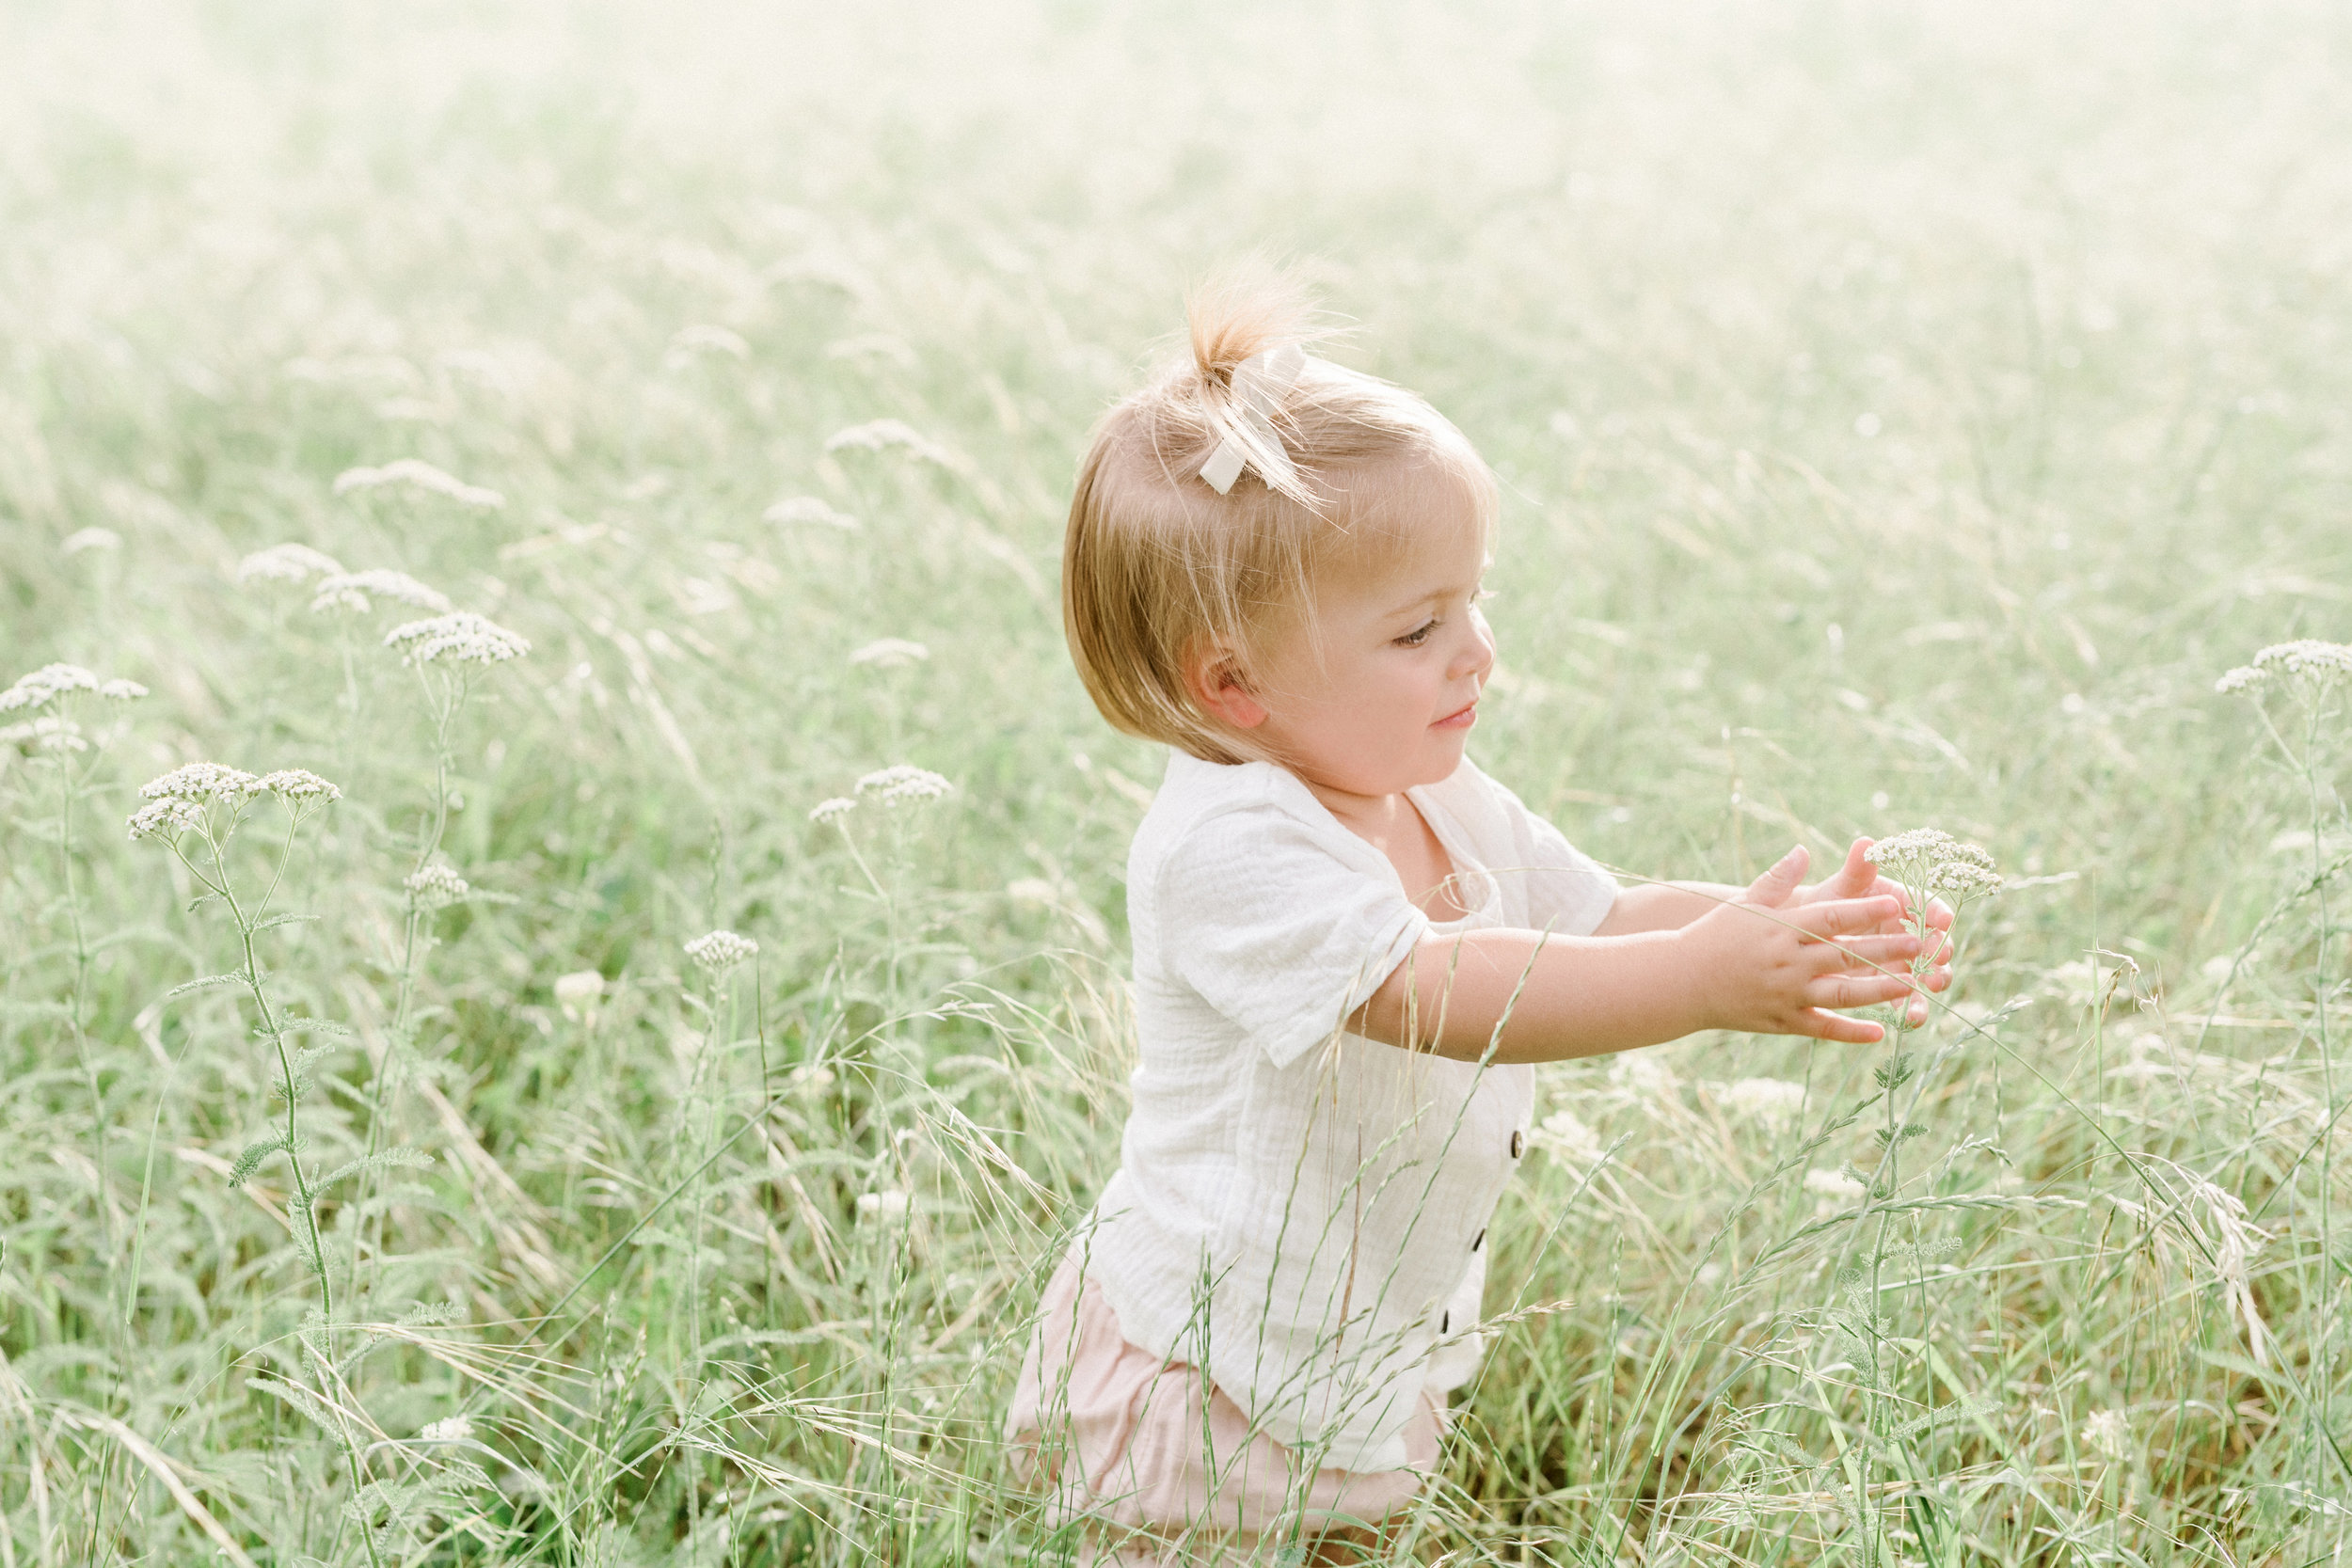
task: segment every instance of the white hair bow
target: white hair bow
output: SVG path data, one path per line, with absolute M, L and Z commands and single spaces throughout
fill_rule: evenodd
M 1200 475 L 1220 496 L 1228 493 L 1244 469 L 1254 466 L 1272 488 L 1282 481 L 1295 482 L 1295 469 L 1272 421 L 1305 368 L 1306 356 L 1302 346 L 1293 341 L 1262 352 L 1242 362 L 1232 372 L 1224 437 L 1199 470 Z

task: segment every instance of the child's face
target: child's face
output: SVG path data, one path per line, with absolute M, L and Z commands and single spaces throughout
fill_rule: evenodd
M 1407 529 L 1403 549 L 1383 561 L 1378 571 L 1345 576 L 1320 585 L 1315 599 L 1319 638 L 1295 628 L 1268 640 L 1247 683 L 1264 717 L 1248 728 L 1308 784 L 1345 795 L 1374 797 L 1443 780 L 1458 767 L 1495 653 L 1493 637 L 1476 604 L 1486 562 L 1486 533 L 1466 498 L 1423 495 L 1424 513 Z

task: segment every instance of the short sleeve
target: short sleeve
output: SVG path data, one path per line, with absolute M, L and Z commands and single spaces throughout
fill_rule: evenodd
M 1376 848 L 1349 837 L 1344 843 L 1277 810 L 1243 810 L 1212 815 L 1186 832 L 1161 865 L 1156 895 L 1163 967 L 1262 1048 L 1276 1067 L 1285 1067 L 1337 1031 L 1344 1018 L 1359 1009 L 1429 930 L 1429 921 L 1406 898 Z
M 1614 878 L 1577 848 L 1547 819 L 1530 811 L 1514 792 L 1490 779 L 1485 780 L 1506 816 L 1524 879 L 1531 927 L 1557 935 L 1589 935 L 1608 916 L 1619 889 Z

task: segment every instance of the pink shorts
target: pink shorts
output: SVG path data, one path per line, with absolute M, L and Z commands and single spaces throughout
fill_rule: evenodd
M 1446 1406 L 1426 1393 L 1403 1431 L 1408 1468 L 1372 1472 L 1303 1468 L 1295 1452 L 1252 1428 L 1245 1411 L 1190 1364 L 1164 1361 L 1125 1339 L 1114 1309 L 1073 1255 L 1065 1258 L 1043 1291 L 1038 1328 L 1023 1363 L 1006 1424 L 1015 1473 L 1025 1484 L 1048 1491 L 1050 1527 L 1084 1519 L 1102 1560 L 1129 1563 L 1212 1563 L 1245 1559 L 1257 1548 L 1379 1525 L 1403 1510 L 1435 1464 Z

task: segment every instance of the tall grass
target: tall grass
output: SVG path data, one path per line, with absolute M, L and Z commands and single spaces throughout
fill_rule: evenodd
M 1406 1544 L 1467 1562 L 2314 1563 L 2346 1555 L 2344 981 L 2345 688 L 2299 677 L 2214 690 L 2267 643 L 2352 640 L 2347 24 L 2327 7 L 1080 8 L 648 12 L 527 3 L 501 8 L 19 8 L 0 75 L 0 684 L 59 661 L 151 690 L 24 705 L 0 766 L 0 1562 L 1022 1562 L 1067 1551 L 1008 1483 L 995 1433 L 1029 1304 L 1116 1156 L 1129 1059 L 1120 867 L 1159 763 L 1095 721 L 1065 666 L 1053 602 L 1060 507 L 1082 435 L 1206 265 L 1253 245 L 1291 252 L 1360 335 L 1340 353 L 1431 395 L 1505 476 L 1497 677 L 1477 755 L 1596 856 L 1633 873 L 1745 879 L 1783 847 L 1931 823 L 1990 847 L 2010 886 L 1967 913 L 1955 1008 L 1891 1053 L 1725 1037 L 1543 1073 L 1545 1133 L 1496 1224 L 1488 1310 L 1508 1316 Z M 293 836 L 229 838 L 220 874 L 280 891 L 248 920 L 125 823 L 146 781 L 194 761 L 316 773 L 342 792 Z M 531 643 L 453 689 L 383 640 L 431 608 L 237 567 L 290 541 L 353 573 L 397 571 Z M 717 928 L 757 943 L 733 966 L 697 964 L 684 944 Z M 342 1049 L 280 1060 L 290 1017 Z

